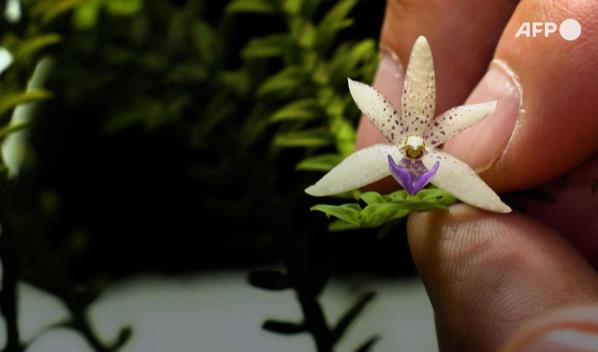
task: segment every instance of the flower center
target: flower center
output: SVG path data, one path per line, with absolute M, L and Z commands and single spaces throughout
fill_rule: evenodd
M 408 157 L 415 159 L 420 158 L 424 154 L 425 148 L 424 139 L 419 136 L 409 136 L 405 144 L 402 149 L 403 149 Z

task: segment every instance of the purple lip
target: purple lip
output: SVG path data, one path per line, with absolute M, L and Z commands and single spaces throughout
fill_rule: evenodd
M 437 161 L 431 170 L 428 170 L 420 159 L 415 160 L 405 157 L 401 160 L 399 164 L 397 165 L 392 157 L 388 155 L 389 170 L 394 179 L 411 195 L 414 195 L 428 184 L 436 173 L 439 166 L 439 161 Z

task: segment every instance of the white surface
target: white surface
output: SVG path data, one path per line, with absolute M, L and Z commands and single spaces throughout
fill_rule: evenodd
M 248 351 L 271 352 L 307 352 L 316 350 L 309 335 L 281 336 L 262 331 L 260 327 L 265 318 L 278 318 L 286 320 L 299 320 L 301 313 L 292 291 L 268 292 L 255 289 L 246 283 L 245 272 L 231 272 L 175 279 L 159 277 L 146 277 L 128 281 L 114 287 L 93 305 L 91 313 L 96 330 L 103 338 L 112 341 L 122 326 L 131 325 L 135 331 L 123 352 L 188 352 L 225 352 Z M 349 331 L 336 351 L 352 351 L 370 336 L 378 333 L 382 338 L 372 351 L 419 351 L 432 352 L 437 350 L 434 332 L 433 314 L 420 281 L 388 281 L 356 279 L 349 281 L 333 281 L 324 291 L 322 302 L 329 321 L 335 321 L 359 294 L 370 289 L 376 290 L 378 295 Z M 29 339 L 42 331 L 45 326 L 59 321 L 66 316 L 66 311 L 59 301 L 27 285 L 21 285 L 20 324 L 24 339 Z M 66 329 L 56 329 L 41 333 L 27 352 L 86 352 L 91 350 L 80 336 Z M 4 343 L 4 330 L 0 330 L 0 342 Z

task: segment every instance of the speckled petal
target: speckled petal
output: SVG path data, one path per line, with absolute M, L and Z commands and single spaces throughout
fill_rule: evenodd
M 496 108 L 496 101 L 475 104 L 463 105 L 450 109 L 434 119 L 430 128 L 424 137 L 424 140 L 427 146 L 432 148 L 442 144 L 462 131 L 487 117 Z
M 350 155 L 313 185 L 307 188 L 305 192 L 313 196 L 326 196 L 353 190 L 372 183 L 389 175 L 387 156 L 390 155 L 399 161 L 405 155 L 400 149 L 395 146 L 383 144 L 378 144 L 360 150 Z
M 404 124 L 402 132 L 411 135 L 418 135 L 423 136 L 427 130 L 434 116 L 435 110 L 436 95 L 434 66 L 432 54 L 428 41 L 425 37 L 420 36 L 416 41 L 412 49 L 408 65 L 405 76 L 404 88 L 401 100 L 401 110 L 402 121 Z
M 442 189 L 443 189 L 462 201 L 482 209 L 502 213 L 507 213 L 511 211 L 509 207 L 501 201 L 498 195 L 465 163 L 452 156 L 437 149 L 429 151 L 422 157 L 422 161 L 427 168 L 432 168 L 437 161 L 440 161 L 440 165 L 435 176 L 432 178 L 431 183 Z
M 358 107 L 363 113 L 386 138 L 390 143 L 396 143 L 400 140 L 402 136 L 399 131 L 400 118 L 399 113 L 390 102 L 390 101 L 374 88 L 366 84 L 360 82 L 354 81 L 349 78 L 348 83 L 351 94 Z

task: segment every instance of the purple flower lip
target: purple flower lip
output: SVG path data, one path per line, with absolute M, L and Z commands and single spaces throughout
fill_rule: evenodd
M 437 161 L 431 170 L 428 170 L 420 159 L 412 159 L 405 156 L 397 165 L 391 155 L 388 155 L 388 161 L 390 173 L 393 177 L 410 195 L 414 195 L 426 186 L 432 179 L 436 173 L 439 167 L 439 161 Z

